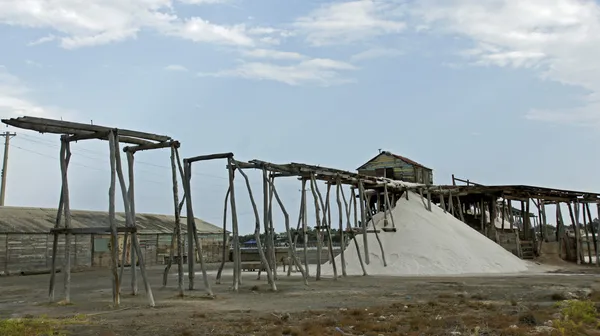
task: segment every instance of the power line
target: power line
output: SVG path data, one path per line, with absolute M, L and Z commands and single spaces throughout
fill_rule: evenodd
M 60 148 L 57 144 L 53 142 L 26 134 L 23 133 L 24 137 L 23 140 L 55 148 Z M 103 157 L 107 154 L 101 152 L 83 148 L 78 148 L 75 150 L 72 149 L 72 152 L 76 152 L 80 156 L 90 159 L 94 160 L 98 160 L 105 161 L 97 157 L 93 157 L 84 155 L 78 151 L 84 151 Z M 144 161 L 136 160 L 136 164 L 140 164 L 153 167 L 171 170 L 171 166 L 166 166 Z M 224 180 L 228 180 L 228 177 L 226 177 L 204 173 L 196 172 L 192 172 L 192 175 L 201 176 Z

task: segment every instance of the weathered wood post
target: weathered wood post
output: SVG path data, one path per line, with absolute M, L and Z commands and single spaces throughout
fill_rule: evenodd
M 308 244 L 307 221 L 307 210 L 308 206 L 307 202 L 306 189 L 307 180 L 304 178 L 302 178 L 302 188 L 301 195 L 302 199 L 301 201 L 304 205 L 301 211 L 302 213 L 302 219 L 303 241 L 303 248 L 304 264 L 308 278 L 310 275 L 308 260 Z
M 301 273 L 305 285 L 308 286 L 307 275 L 298 259 L 295 247 L 293 243 L 290 226 L 289 219 L 289 215 L 285 208 L 283 203 L 280 198 L 276 190 L 273 179 L 269 180 L 270 187 L 277 202 L 280 208 L 284 215 L 287 236 L 289 244 L 289 250 L 293 264 L 298 268 Z M 291 264 L 287 266 L 291 269 Z
M 67 172 L 68 166 L 71 156 L 70 145 L 66 138 L 67 137 L 61 137 L 60 163 L 61 175 L 61 190 L 58 209 L 54 228 L 57 229 L 60 227 L 62 214 L 65 213 L 65 223 L 68 211 L 69 221 L 70 219 L 69 194 L 68 187 L 68 179 Z M 49 292 L 49 300 L 54 302 L 55 294 L 56 263 L 56 261 L 58 246 L 58 233 L 53 233 L 53 242 Z M 4 271 L 8 274 L 8 268 Z M 6 250 L 8 254 L 8 245 Z M 8 260 L 8 255 L 5 259 Z M 8 241 L 8 235 L 7 237 L 7 243 Z
M 589 237 L 589 232 L 587 228 L 586 214 L 585 211 L 585 204 L 581 202 L 581 213 L 583 221 L 584 232 L 586 236 L 586 242 L 588 253 L 589 260 L 588 261 L 589 264 L 592 264 L 592 252 L 591 245 Z M 578 203 L 577 206 L 579 207 Z
M 113 303 L 114 307 L 118 307 L 120 303 L 120 294 L 118 274 L 117 270 L 118 258 L 118 240 L 115 210 L 116 174 L 116 155 L 115 151 L 116 135 L 114 131 L 111 131 L 108 136 L 109 140 L 110 161 L 111 174 L 109 192 L 109 217 L 111 237 L 111 267 L 113 278 L 112 282 L 113 292 Z
M 336 201 L 338 209 L 339 226 L 340 238 L 340 257 L 342 269 L 342 276 L 345 277 L 347 276 L 346 268 L 345 251 L 346 246 L 345 243 L 345 238 L 343 224 L 342 202 L 340 197 L 341 193 L 342 186 L 340 177 L 338 176 L 336 179 Z
M 135 204 L 134 171 L 134 154 L 128 151 L 126 154 L 128 166 L 128 171 L 129 187 L 128 192 L 131 221 L 132 227 L 136 227 L 136 215 Z M 138 291 L 137 277 L 136 256 L 136 245 L 133 238 L 133 233 L 132 235 L 130 246 L 131 274 L 131 286 L 133 295 L 137 295 Z M 154 306 L 154 301 L 152 296 L 151 306 Z
M 315 228 L 317 232 L 317 262 L 316 279 L 317 281 L 321 279 L 321 268 L 322 246 L 322 234 L 321 227 L 322 225 L 320 215 L 321 210 L 319 204 L 318 196 L 316 190 L 316 184 L 314 178 L 314 174 L 311 174 L 311 190 L 313 197 L 315 209 L 316 221 L 316 226 Z
M 585 206 L 588 218 L 590 224 L 590 229 L 592 236 L 594 249 L 594 253 L 596 257 L 596 266 L 600 266 L 600 261 L 598 247 L 596 232 L 589 205 L 586 201 Z
M 273 255 L 272 246 L 272 232 L 270 232 L 269 217 L 269 206 L 270 208 L 269 199 L 270 192 L 269 187 L 268 174 L 266 169 L 263 167 L 262 171 L 263 173 L 263 226 L 265 234 L 265 247 L 267 259 L 268 263 L 273 272 L 273 280 L 275 280 L 276 275 L 276 266 L 272 257 Z
M 197 232 L 196 228 L 191 189 L 191 163 L 184 159 L 184 188 L 186 196 L 186 201 L 188 244 L 188 271 L 191 291 L 193 288 L 194 272 L 194 262 L 197 254 L 194 251 L 194 245 L 196 245 L 199 260 L 203 276 L 203 281 L 207 295 L 212 297 L 213 293 L 209 281 L 205 263 L 204 264 L 203 250 L 201 240 L 197 239 Z M 175 149 L 173 148 L 172 153 L 175 154 Z M 174 177 L 176 181 L 176 175 L 174 172 Z
M 221 284 L 221 275 L 225 264 L 228 257 L 229 245 L 228 240 L 229 236 L 227 233 L 227 216 L 228 202 L 230 191 L 229 187 L 226 193 L 224 204 L 223 219 L 223 236 L 222 241 L 223 239 L 222 259 L 216 277 L 216 284 Z
M 341 195 L 345 206 L 347 223 L 347 227 L 349 231 L 350 237 L 354 242 L 354 243 L 361 268 L 363 272 L 363 276 L 366 276 L 367 274 L 366 270 L 358 244 L 353 230 L 350 223 L 350 218 L 352 210 L 354 210 L 354 227 L 357 228 L 358 224 L 356 205 L 356 197 L 355 192 L 353 186 L 351 189 L 350 202 L 350 206 L 347 201 L 344 194 L 343 189 L 341 189 Z M 351 206 L 354 205 L 354 207 Z
M 255 238 L 259 255 L 266 272 L 268 282 L 271 286 L 271 291 L 278 291 L 273 276 L 272 270 L 267 259 L 267 257 L 263 249 L 262 244 L 260 238 L 260 219 L 257 206 L 253 195 L 251 186 L 247 174 L 239 167 L 235 161 L 234 162 L 245 181 L 249 196 L 251 202 L 255 217 Z
M 367 227 L 367 222 L 364 202 L 365 198 L 365 194 L 364 185 L 360 179 L 358 182 L 359 193 L 360 205 L 361 219 L 363 238 L 363 245 L 365 256 L 365 262 L 367 265 L 370 264 L 370 259 L 368 246 Z
M 228 164 L 229 185 L 230 197 L 230 204 L 232 216 L 233 254 L 234 269 L 233 272 L 233 284 L 232 286 L 233 290 L 237 292 L 242 281 L 241 276 L 240 248 L 239 239 L 238 219 L 237 214 L 237 209 L 235 199 L 234 179 L 236 166 L 232 156 L 227 158 Z
M 578 231 L 579 233 L 578 225 L 573 212 L 573 208 L 570 201 L 567 203 L 568 207 L 569 213 L 574 231 L 576 240 L 576 246 L 577 264 L 581 264 L 582 260 L 581 246 Z

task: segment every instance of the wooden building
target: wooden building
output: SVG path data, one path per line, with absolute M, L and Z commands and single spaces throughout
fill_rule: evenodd
M 426 184 L 433 184 L 433 170 L 405 157 L 386 151 L 381 151 L 379 154 L 358 168 L 357 169 L 358 173 L 361 174 L 370 176 L 385 177 L 401 181 Z
M 49 232 L 55 225 L 57 209 L 54 209 L 0 206 L 0 274 L 13 274 L 49 271 L 52 259 L 53 235 Z M 89 234 L 75 234 L 72 239 L 71 260 L 74 268 L 97 267 L 110 267 L 110 250 L 109 217 L 107 212 L 71 210 L 72 216 L 71 227 L 76 228 L 107 227 L 107 235 Z M 146 266 L 164 264 L 169 258 L 172 236 L 175 221 L 174 216 L 151 214 L 136 214 L 138 237 Z M 203 242 L 204 261 L 217 262 L 222 258 L 223 233 L 221 228 L 196 218 L 197 231 Z M 59 235 L 57 266 L 61 267 L 64 256 L 64 235 Z M 116 213 L 117 227 L 125 227 L 125 213 Z M 120 242 L 119 251 L 123 248 L 122 244 L 124 236 L 121 232 L 118 237 Z M 182 229 L 184 237 L 188 235 L 183 224 Z M 187 247 L 184 247 L 184 259 L 187 253 Z M 183 243 L 187 245 L 187 239 L 183 238 Z M 126 256 L 126 266 L 129 263 Z M 182 223 L 186 220 L 183 216 Z

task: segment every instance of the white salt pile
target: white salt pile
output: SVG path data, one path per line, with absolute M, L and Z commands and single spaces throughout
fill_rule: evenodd
M 383 244 L 387 268 L 383 263 L 380 248 L 374 233 L 368 233 L 368 245 L 371 264 L 365 265 L 368 275 L 449 275 L 495 273 L 513 273 L 527 271 L 529 263 L 520 259 L 494 242 L 433 204 L 432 211 L 427 210 L 418 194 L 409 191 L 409 199 L 401 198 L 392 210 L 397 232 L 385 232 L 381 230 L 378 234 Z M 355 242 L 351 241 L 344 251 L 348 275 L 363 275 L 356 250 Z M 384 213 L 379 213 L 374 216 L 375 227 L 380 230 L 384 224 Z M 363 235 L 357 235 L 356 239 L 364 261 Z M 332 265 L 327 263 L 322 266 L 322 274 L 332 275 Z M 341 274 L 341 254 L 335 258 L 339 274 Z M 392 226 L 388 214 L 388 227 Z M 368 227 L 373 228 L 371 221 Z

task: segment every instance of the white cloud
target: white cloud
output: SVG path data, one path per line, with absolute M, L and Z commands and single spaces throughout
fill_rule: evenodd
M 44 66 L 40 63 L 30 60 L 25 60 L 25 63 L 30 66 L 41 68 Z
M 253 39 L 247 34 L 245 25 L 225 26 L 216 25 L 200 18 L 191 18 L 174 25 L 168 29 L 168 34 L 177 36 L 197 42 L 203 42 L 218 43 L 245 46 L 252 46 L 254 43 Z
M 106 44 L 135 38 L 141 30 L 149 30 L 168 35 L 176 36 L 198 42 L 203 42 L 234 45 L 250 46 L 261 39 L 269 37 L 270 33 L 263 31 L 258 34 L 251 31 L 255 28 L 242 25 L 219 25 L 197 17 L 183 19 L 178 16 L 173 7 L 173 0 L 91 0 L 87 1 L 69 0 L 30 0 L 26 1 L 16 0 L 0 0 L 0 24 L 5 24 L 31 28 L 50 29 L 57 33 L 29 43 L 30 46 L 55 40 L 59 40 L 62 47 L 69 49 Z M 215 0 L 185 0 L 186 3 L 205 4 L 220 2 Z M 272 32 L 278 39 L 282 33 Z
M 164 69 L 168 71 L 186 72 L 189 70 L 185 67 L 181 65 L 173 64 L 165 67 Z
M 342 77 L 341 72 L 344 71 L 355 70 L 356 67 L 348 63 L 327 59 L 316 59 L 304 60 L 294 64 L 283 65 L 261 62 L 244 62 L 234 69 L 208 74 L 204 73 L 198 74 L 201 76 L 226 77 L 240 77 L 249 79 L 278 81 L 290 85 L 311 85 L 329 86 L 343 84 L 353 82 L 352 80 Z
M 374 48 L 359 53 L 352 56 L 351 59 L 353 61 L 362 61 L 372 59 L 388 57 L 392 58 L 400 56 L 404 54 L 401 50 L 396 49 L 382 48 Z
M 243 55 L 250 58 L 263 58 L 279 60 L 299 60 L 307 57 L 303 55 L 295 52 L 290 52 L 274 50 L 266 49 L 254 49 L 250 50 L 246 50 L 242 51 Z
M 9 73 L 5 66 L 0 66 L 0 114 L 4 118 L 16 117 L 25 115 L 50 118 L 58 118 L 62 116 L 69 116 L 70 112 L 54 107 L 40 105 L 29 98 L 30 92 L 29 88 L 17 77 Z
M 29 46 L 33 46 L 49 42 L 54 41 L 56 38 L 57 37 L 53 35 L 50 35 L 43 37 L 36 40 L 28 43 L 27 45 Z
M 400 6 L 394 1 L 360 0 L 341 2 L 335 2 L 323 5 L 306 16 L 298 18 L 293 24 L 301 33 L 305 34 L 308 42 L 317 46 L 342 43 L 347 43 L 370 39 L 382 35 L 401 32 L 407 24 L 398 20 L 396 13 Z
M 530 119 L 559 122 L 590 123 L 600 124 L 600 40 L 600 4 L 591 0 L 500 0 L 492 1 L 470 0 L 422 0 L 412 8 L 412 16 L 434 31 L 468 38 L 475 44 L 474 48 L 463 52 L 463 56 L 470 58 L 475 64 L 505 67 L 526 68 L 538 71 L 542 78 L 582 88 L 587 93 L 587 97 L 581 101 L 582 106 L 565 110 L 532 110 L 526 117 Z

